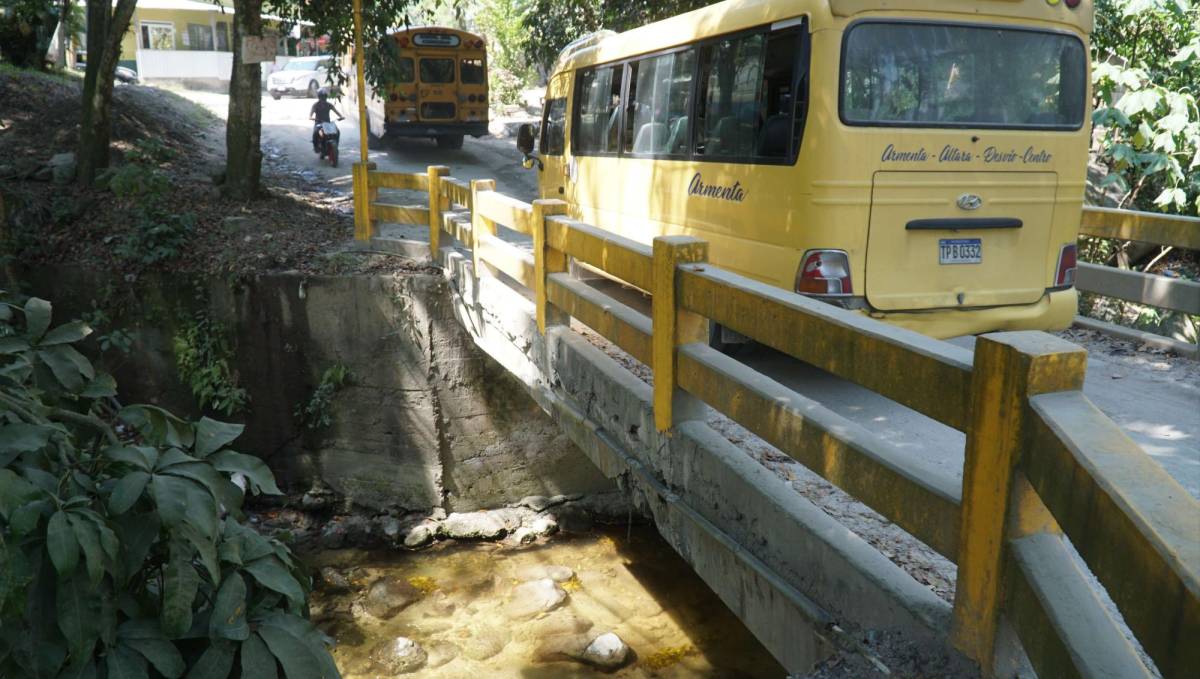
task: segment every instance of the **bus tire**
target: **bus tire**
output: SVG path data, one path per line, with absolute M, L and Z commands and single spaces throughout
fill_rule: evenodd
M 464 135 L 440 135 L 436 137 L 437 148 L 449 150 L 457 150 L 462 148 L 464 140 Z

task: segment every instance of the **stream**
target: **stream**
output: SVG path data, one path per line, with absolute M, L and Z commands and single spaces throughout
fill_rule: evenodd
M 312 618 L 336 643 L 333 654 L 346 679 L 389 676 L 548 679 L 584 677 L 639 677 L 702 678 L 785 677 L 785 671 L 651 527 L 637 526 L 557 538 L 545 544 L 518 548 L 497 543 L 448 541 L 420 552 L 345 550 L 317 552 L 305 560 L 323 575 L 312 596 Z

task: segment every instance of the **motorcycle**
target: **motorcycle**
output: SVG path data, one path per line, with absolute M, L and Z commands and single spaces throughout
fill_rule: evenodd
M 321 159 L 327 159 L 332 167 L 337 167 L 338 161 L 338 150 L 340 138 L 340 132 L 336 124 L 332 121 L 318 124 L 317 128 L 318 146 Z

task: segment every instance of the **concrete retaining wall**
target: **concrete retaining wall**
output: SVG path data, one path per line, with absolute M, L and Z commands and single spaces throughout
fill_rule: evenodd
M 108 275 L 64 267 L 25 272 L 28 292 L 53 300 L 58 322 L 92 310 L 94 301 L 114 317 L 114 326 L 134 329 L 135 345 L 130 358 L 109 351 L 101 363 L 118 377 L 123 403 L 151 402 L 185 414 L 200 414 L 187 386 L 178 381 L 171 345 L 185 319 L 201 308 L 229 331 L 239 382 L 250 391 L 249 411 L 227 419 L 248 424 L 240 449 L 264 457 L 289 489 L 306 490 L 317 478 L 354 502 L 369 507 L 397 506 L 418 511 L 438 507 L 458 511 L 503 505 L 528 495 L 583 494 L 612 489 L 613 485 L 589 464 L 581 464 L 579 451 L 530 398 L 522 384 L 480 350 L 456 319 L 446 280 L 432 275 L 310 277 L 289 274 L 264 276 L 233 287 L 221 281 L 143 280 L 135 293 Z M 331 399 L 331 427 L 316 432 L 303 428 L 294 413 L 296 406 L 308 399 L 326 367 L 339 363 L 348 367 L 353 378 Z

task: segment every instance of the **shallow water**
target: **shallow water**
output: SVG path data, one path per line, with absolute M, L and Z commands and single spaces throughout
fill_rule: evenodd
M 545 545 L 517 548 L 491 543 L 451 543 L 421 552 L 366 552 L 354 550 L 326 551 L 307 560 L 314 566 L 334 565 L 349 578 L 354 591 L 335 593 L 319 585 L 313 596 L 313 618 L 337 643 L 333 655 L 346 678 L 392 676 L 371 661 L 371 650 L 382 642 L 402 635 L 419 643 L 429 656 L 424 665 L 406 677 L 551 679 L 585 677 L 741 678 L 746 677 L 784 677 L 786 673 L 722 603 L 651 528 L 637 527 L 556 539 Z M 570 633 L 592 638 L 607 632 L 614 632 L 633 650 L 625 667 L 609 673 L 550 653 L 555 641 Z M 546 572 L 548 566 L 566 566 L 574 575 L 559 583 L 568 596 L 558 607 L 527 620 L 511 618 L 510 599 L 516 586 Z M 404 580 L 421 592 L 420 598 L 389 620 L 379 620 L 365 611 L 360 599 L 372 582 L 385 575 Z

